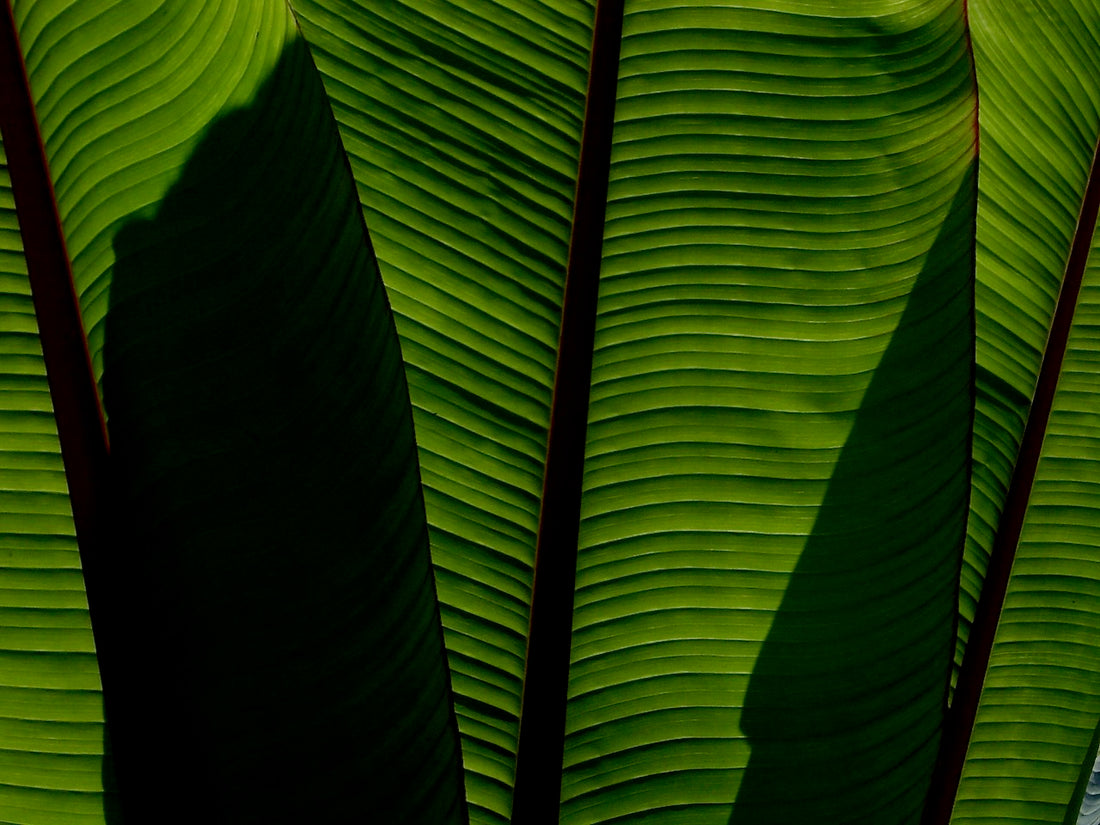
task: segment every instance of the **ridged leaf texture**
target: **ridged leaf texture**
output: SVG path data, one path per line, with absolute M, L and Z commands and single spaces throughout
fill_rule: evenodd
M 593 4 L 588 0 L 528 0 L 518 3 L 295 0 L 293 5 L 325 80 L 396 317 L 410 385 L 435 567 L 462 740 L 470 814 L 478 822 L 507 822 L 510 814 L 537 529 L 592 30 Z
M 94 823 L 104 821 L 104 727 L 99 675 L 67 490 L 6 161 L 0 145 L 0 411 L 0 596 L 3 629 L 0 651 L 0 821 L 34 823 Z
M 976 263 L 976 393 L 973 496 L 961 593 L 962 641 L 973 615 L 1033 393 L 1100 128 L 1100 89 L 1097 85 L 1097 8 L 1089 2 L 1003 4 L 994 0 L 976 0 L 970 10 L 980 93 L 981 164 Z
M 458 744 L 432 577 L 409 402 L 395 329 L 323 85 L 285 2 L 58 3 L 17 2 L 14 12 L 96 376 L 101 382 L 112 442 L 112 542 L 103 557 L 89 559 L 109 586 L 89 596 L 125 618 L 114 635 L 96 639 L 108 691 L 107 709 L 123 806 L 130 822 L 383 821 L 457 822 L 464 819 Z M 23 520 L 3 531 L 30 548 L 4 547 L 13 580 L 2 592 L 24 592 L 23 615 L 52 623 L 57 631 L 5 632 L 4 655 L 27 659 L 23 676 L 26 699 L 7 725 L 4 753 L 57 751 L 53 774 L 42 780 L 43 758 L 28 755 L 0 784 L 26 801 L 3 810 L 5 822 L 77 821 L 63 809 L 82 790 L 89 819 L 100 782 L 101 714 L 83 599 L 45 396 L 27 387 L 2 449 L 20 462 L 35 443 L 42 454 L 36 476 L 4 487 L 27 488 Z M 5 346 L 22 334 L 23 371 L 41 384 L 31 317 L 4 328 Z M 9 254 L 11 300 L 26 303 L 18 256 Z M 49 709 L 31 688 L 85 691 Z M 32 666 L 51 650 L 57 664 L 40 674 Z M 118 821 L 101 803 L 98 821 Z M 4 473 L 23 469 L 5 459 Z
M 700 3 L 685 7 L 638 1 L 626 5 L 593 377 L 574 627 L 562 821 L 567 822 L 904 822 L 919 818 L 942 714 L 966 463 L 973 154 L 973 94 L 962 17 L 955 3 L 920 3 L 873 16 L 858 2 L 817 11 L 792 3 L 759 8 Z
M 150 819 L 265 821 L 509 822 L 521 747 L 521 718 L 547 709 L 523 704 L 542 509 L 548 444 L 565 436 L 584 446 L 575 586 L 552 596 L 573 603 L 563 763 L 533 763 L 560 803 L 536 814 L 562 823 L 917 823 L 931 791 L 941 734 L 978 611 L 1021 451 L 1100 131 L 1100 11 L 1092 0 L 908 0 L 624 2 L 613 129 L 602 253 L 590 262 L 599 287 L 586 429 L 553 430 L 567 269 L 575 254 L 579 158 L 594 150 L 586 88 L 607 63 L 591 53 L 597 9 L 593 0 L 306 0 L 209 3 L 18 0 L 14 13 L 113 449 L 114 555 L 103 562 L 115 607 L 142 619 L 99 641 L 124 809 Z M 1087 266 L 982 693 L 952 821 L 1072 822 L 1095 801 L 1087 789 L 1100 735 L 1095 407 L 1100 281 Z M 0 613 L 0 820 L 16 822 L 117 821 L 88 616 L 12 200 L 0 200 L 0 503 Z M 145 673 L 111 684 L 112 664 L 141 651 Z
M 568 822 L 725 820 L 779 816 L 786 799 L 764 800 L 795 770 L 766 744 L 791 730 L 773 730 L 765 696 L 776 681 L 799 681 L 829 697 L 806 724 L 828 727 L 805 736 L 805 759 L 837 747 L 865 768 L 835 792 L 790 801 L 806 815 L 856 809 L 873 798 L 900 822 L 918 817 L 943 713 L 966 485 L 974 129 L 972 83 L 960 5 L 913 2 L 891 15 L 854 2 L 817 14 L 796 5 L 626 4 L 589 425 L 562 816 Z M 294 2 L 327 83 L 399 323 L 411 386 L 474 821 L 502 821 L 508 817 L 535 531 L 583 98 L 592 9 L 568 4 L 522 3 L 515 11 L 484 3 Z M 912 657 L 883 658 L 882 601 L 844 610 L 842 594 L 859 589 L 890 599 L 891 625 L 913 643 Z M 861 631 L 831 671 L 805 655 L 858 626 L 880 624 L 877 645 Z M 890 502 L 876 522 L 893 537 L 871 548 L 875 527 L 856 518 L 852 503 L 870 495 Z M 792 653 L 779 652 L 814 616 L 841 616 L 833 636 L 807 638 Z M 836 706 L 846 670 L 879 667 L 847 711 Z M 922 478 L 920 489 L 883 497 L 903 478 Z M 519 431 L 529 434 L 526 456 L 514 454 Z M 842 733 L 865 725 L 872 742 Z M 770 670 L 752 688 L 753 666 Z M 915 499 L 938 516 L 918 517 Z
M 970 7 L 980 99 L 981 156 L 977 226 L 976 287 L 977 364 L 973 492 L 961 592 L 961 642 L 965 639 L 1013 471 L 1025 457 L 1019 452 L 1024 426 L 1033 408 L 1041 359 L 1056 343 L 1050 332 L 1055 306 L 1064 282 L 1100 132 L 1100 6 L 1093 2 L 1021 3 L 975 0 Z M 1094 762 L 1100 718 L 1100 608 L 1095 548 L 1100 527 L 1097 438 L 1098 292 L 1096 244 L 1093 239 L 1013 564 L 953 816 L 952 822 L 1076 822 Z

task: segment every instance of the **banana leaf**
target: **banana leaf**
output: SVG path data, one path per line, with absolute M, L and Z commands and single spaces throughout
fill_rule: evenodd
M 37 648 L 25 657 L 14 632 L 0 674 L 14 673 L 10 712 L 0 714 L 0 821 L 118 821 L 118 817 L 282 821 L 671 823 L 1076 821 L 1098 746 L 1094 452 L 1093 158 L 1100 130 L 1097 4 L 936 0 L 748 3 L 550 0 L 315 0 L 142 4 L 140 13 L 93 1 L 21 0 L 12 14 L 64 243 L 91 367 L 111 436 L 104 551 L 81 539 L 79 483 L 55 429 L 20 250 L 34 261 L 34 212 L 0 201 L 6 305 L 1 477 L 10 478 L 12 622 Z M 114 765 L 103 759 L 99 661 Z M 66 475 L 78 524 L 65 512 Z

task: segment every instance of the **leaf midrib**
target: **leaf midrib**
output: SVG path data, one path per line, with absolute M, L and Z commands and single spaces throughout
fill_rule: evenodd
M 948 714 L 935 775 L 924 818 L 926 825 L 949 825 L 954 806 L 999 623 L 1056 393 L 1100 208 L 1100 141 L 1099 137 L 1094 152 L 1029 411 L 991 551 L 986 575 L 960 668 L 955 694 Z
M 109 444 L 58 209 L 17 32 L 10 0 L 0 10 L 0 125 L 0 132 L 8 159 L 12 187 L 69 492 L 94 625 L 99 626 L 95 583 L 97 550 L 103 546 Z
M 115 594 L 118 586 L 106 569 L 108 540 L 109 441 L 50 172 L 11 2 L 0 5 L 0 134 L 8 161 L 8 169 L 63 463 L 102 684 L 119 680 L 125 664 L 113 654 L 113 640 L 125 619 Z M 110 716 L 111 691 L 103 691 Z
M 585 448 L 605 215 L 609 180 L 612 136 L 625 0 L 597 0 L 565 283 L 535 556 L 532 598 L 519 727 L 511 822 L 524 825 L 557 822 L 564 748 L 566 707 Z

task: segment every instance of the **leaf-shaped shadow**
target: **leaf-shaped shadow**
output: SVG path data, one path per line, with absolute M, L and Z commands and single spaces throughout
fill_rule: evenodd
M 131 635 L 113 652 L 126 679 L 111 706 L 120 790 L 131 822 L 452 822 L 464 818 L 460 762 L 430 562 L 409 402 L 395 330 L 326 97 L 306 48 L 297 40 L 287 47 L 249 106 L 224 115 L 209 127 L 177 181 L 150 219 L 135 218 L 118 232 L 105 350 L 104 390 L 117 480 L 120 553 L 114 563 Z
M 755 665 L 744 704 L 741 726 L 752 748 L 729 822 L 739 825 L 787 822 L 870 823 L 917 822 L 936 755 L 954 647 L 957 586 L 967 508 L 972 353 L 972 244 L 975 201 L 973 177 L 968 175 L 956 194 L 888 346 L 874 374 L 832 476 L 812 532 L 796 566 Z

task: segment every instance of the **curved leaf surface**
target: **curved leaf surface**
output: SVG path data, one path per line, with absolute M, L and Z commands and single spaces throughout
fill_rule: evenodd
M 1082 796 L 1076 792 L 1091 773 L 1096 751 L 1095 732 L 1100 724 L 1100 567 L 1095 550 L 1100 539 L 1100 419 L 1095 408 L 1100 358 L 1100 244 L 1094 241 L 1026 517 L 994 645 L 952 820 L 958 823 L 1075 823 Z
M 966 447 L 965 416 L 973 100 L 959 3 L 914 0 L 889 10 L 854 0 L 822 12 L 796 4 L 628 6 L 590 422 L 564 800 L 567 821 L 722 821 L 793 817 L 911 821 L 919 811 L 939 723 Z M 383 4 L 304 1 L 295 5 L 326 81 L 396 307 L 412 386 L 436 567 L 475 819 L 499 822 L 509 811 L 537 516 L 591 23 L 589 4 Z M 277 440 L 319 410 L 303 389 L 276 395 L 269 368 L 273 358 L 325 376 L 310 350 L 263 352 L 235 326 L 241 311 L 255 329 L 278 317 L 301 342 L 322 334 L 278 303 L 245 300 L 264 288 L 230 276 L 239 266 L 234 218 L 282 195 L 309 204 L 307 176 L 338 177 L 331 150 L 300 180 L 274 174 L 266 187 L 219 155 L 273 156 L 252 132 L 282 133 L 285 154 L 315 154 L 277 112 L 310 70 L 286 68 L 281 6 L 219 4 L 215 10 L 168 4 L 141 20 L 26 2 L 17 5 L 98 371 L 104 366 L 136 498 L 164 484 L 162 503 L 145 506 L 148 533 L 176 524 L 189 499 L 209 504 L 226 548 L 259 513 L 225 506 L 246 488 L 233 475 L 269 466 L 250 441 L 275 437 L 297 477 L 319 479 L 304 497 L 259 472 L 262 497 L 318 514 L 338 497 L 305 462 L 303 443 Z M 1090 4 L 1026 5 L 1008 16 L 990 0 L 972 6 L 984 129 L 978 240 L 978 378 L 974 478 L 955 663 L 961 657 L 1029 404 L 1098 129 L 1094 78 L 1096 15 Z M 1052 677 L 1075 684 L 1092 666 L 1063 654 L 1060 674 L 1019 667 L 1035 628 L 1078 653 L 1094 620 L 1076 604 L 1089 564 L 1073 545 L 1091 530 L 1086 366 L 1092 353 L 1087 283 L 995 652 L 958 816 L 992 787 L 1007 801 L 997 815 L 1054 817 L 1078 785 L 1097 718 L 1090 689 L 1058 688 L 1059 712 L 1016 729 L 1006 716 L 1035 703 Z M 984 760 L 982 744 L 1018 735 L 1052 744 L 1046 768 L 1013 756 Z M 271 261 L 296 219 L 263 227 L 241 220 L 250 255 Z M 349 311 L 335 327 L 344 360 L 390 350 L 392 343 L 349 343 L 368 320 Z M 218 197 L 218 178 L 250 196 L 208 217 L 203 247 L 195 204 Z M 191 618 L 209 630 L 228 607 L 229 584 Z M 137 309 L 149 300 L 188 307 L 193 326 Z M 207 396 L 185 399 L 194 358 L 210 365 Z M 196 496 L 171 487 L 189 474 L 227 480 Z M 426 576 L 414 573 L 404 594 L 428 617 Z M 219 285 L 192 282 L 197 254 L 210 256 Z M 220 564 L 215 550 L 183 577 L 195 586 Z M 216 668 L 237 654 L 213 641 L 199 656 Z M 226 399 L 249 414 L 230 426 L 211 415 Z M 808 801 L 784 793 L 791 774 L 807 775 Z M 271 542 L 311 542 L 304 531 L 283 526 Z M 135 457 L 168 440 L 176 445 L 147 465 Z M 416 510 L 408 479 L 390 485 Z M 234 441 L 192 461 L 180 455 Z M 252 44 L 242 32 L 277 32 Z M 1064 566 L 1069 582 L 1045 580 Z
M 1100 50 L 1100 18 L 1096 4 L 1088 0 L 1059 3 L 974 0 L 969 7 L 980 96 L 981 159 L 976 262 L 976 384 L 973 489 L 960 597 L 960 636 L 955 665 L 961 662 L 1034 392 L 1036 381 L 1100 129 Z
M 1092 2 L 1006 4 L 985 0 L 972 4 L 973 37 L 981 97 L 982 154 L 977 235 L 977 386 L 974 481 L 961 599 L 960 647 L 964 643 L 993 542 L 1005 512 L 1006 491 L 1013 473 L 1027 460 L 1020 446 L 1025 423 L 1039 402 L 1036 387 L 1041 360 L 1058 342 L 1051 323 L 1063 278 L 1070 279 L 1072 238 L 1086 210 L 1082 205 L 1100 133 L 1100 57 L 1100 7 Z M 1095 390 L 1097 293 L 1094 243 L 1073 320 L 1006 593 L 952 817 L 954 822 L 1074 822 L 1095 753 L 1094 735 L 1100 718 L 1100 698 L 1095 687 L 1100 654 L 1095 638 L 1095 564 L 1092 558 L 1099 501 L 1095 487 Z
M 3 630 L 0 634 L 0 821 L 34 824 L 104 823 L 103 772 L 104 727 L 100 682 L 64 474 L 5 156 L 0 145 L 0 415 L 0 611 Z
M 918 651 L 913 658 L 884 655 L 888 634 L 845 644 L 846 668 L 868 669 L 884 700 L 835 716 L 875 729 L 871 748 L 831 731 L 803 737 L 807 756 L 840 745 L 865 771 L 817 804 L 826 811 L 861 811 L 855 801 L 872 798 L 902 822 L 919 813 L 942 713 L 966 472 L 972 129 L 972 88 L 960 5 L 916 1 L 889 15 L 857 2 L 818 16 L 797 8 L 736 10 L 695 2 L 664 12 L 639 2 L 628 8 L 593 390 L 563 820 L 725 821 L 742 777 L 749 789 L 734 812 L 763 822 L 783 808 L 779 771 L 766 708 L 742 734 L 742 704 L 764 704 L 771 687 L 747 685 L 754 661 L 768 660 L 767 683 L 806 676 L 840 694 L 844 676 L 804 654 L 882 617 L 883 601 L 846 609 L 837 592 L 889 593 L 893 620 Z M 515 307 L 516 258 L 486 257 L 478 237 L 505 253 L 544 237 L 533 211 L 496 182 L 542 183 L 546 151 L 530 144 L 531 115 L 515 101 L 517 76 L 538 106 L 573 55 L 569 111 L 579 111 L 584 38 L 549 37 L 555 60 L 531 47 L 556 18 L 542 4 L 524 4 L 531 27 L 506 34 L 496 5 L 437 4 L 422 12 L 386 4 L 295 3 L 327 83 L 397 308 L 416 403 L 436 561 L 462 722 L 474 817 L 507 814 L 511 740 L 522 663 L 495 650 L 522 650 L 527 590 L 500 592 L 498 582 L 514 568 L 484 515 L 498 513 L 494 440 L 509 442 L 514 423 L 490 417 L 516 367 L 484 342 L 523 331 L 547 345 L 543 371 L 552 364 L 553 304 L 544 323 Z M 773 654 L 801 633 L 788 616 L 832 614 L 836 636 L 808 635 L 792 653 Z M 869 550 L 870 527 L 855 524 L 868 498 L 881 503 L 881 526 L 893 539 Z M 528 530 L 537 511 L 541 450 L 505 470 L 527 467 Z M 944 516 L 897 528 L 915 499 Z M 571 166 L 548 183 L 567 206 Z M 533 154 L 530 162 L 482 147 L 503 142 Z M 564 268 L 564 224 L 546 265 Z M 907 498 L 896 491 L 911 474 L 924 480 Z M 510 694 L 487 689 L 501 680 L 493 668 L 506 669 Z M 492 227 L 470 221 L 477 209 L 492 209 Z M 472 152 L 483 180 L 469 186 Z M 520 76 L 510 62 L 523 55 L 530 66 Z M 480 288 L 502 295 L 486 309 Z M 461 385 L 463 410 L 449 406 Z M 374 188 L 377 168 L 393 173 Z
M 794 4 L 771 10 L 692 3 L 663 11 L 639 2 L 628 7 L 593 390 L 563 812 L 564 821 L 725 821 L 741 781 L 735 816 L 769 822 L 788 803 L 774 790 L 799 770 L 769 745 L 792 730 L 774 730 L 767 698 L 775 682 L 806 677 L 828 702 L 845 695 L 848 668 L 867 673 L 872 687 L 846 699 L 835 720 L 872 729 L 872 742 L 849 740 L 837 728 L 798 733 L 807 760 L 827 750 L 838 765 L 853 759 L 862 771 L 812 809 L 862 817 L 861 801 L 881 820 L 909 821 L 919 812 L 943 712 L 954 609 L 954 578 L 965 507 L 974 100 L 960 4 L 916 1 L 889 13 L 858 2 L 815 15 Z M 519 268 L 516 244 L 546 238 L 542 214 L 516 195 L 538 186 L 568 217 L 587 30 L 563 42 L 561 26 L 583 8 L 524 3 L 525 24 L 492 4 L 393 5 L 298 2 L 295 7 L 325 76 L 394 299 L 410 372 L 437 564 L 475 818 L 506 815 L 528 593 L 510 584 L 522 544 L 501 541 L 525 522 L 530 553 L 546 421 L 537 415 L 527 458 L 499 450 L 514 439 L 517 404 L 498 385 L 524 387 L 537 362 L 550 379 L 558 305 L 532 317 L 512 296 L 564 270 L 566 223 L 538 267 Z M 529 107 L 541 106 L 576 129 L 557 155 L 545 147 L 567 130 L 537 123 Z M 825 666 L 813 652 L 859 627 L 838 665 Z M 497 477 L 526 489 L 527 504 L 506 514 Z M 782 653 L 801 633 L 798 616 L 829 617 L 833 634 L 812 633 Z M 869 498 L 878 502 L 885 543 L 857 520 Z M 531 361 L 518 334 L 543 342 L 545 357 Z M 881 594 L 858 608 L 840 594 L 865 591 Z M 883 626 L 913 642 L 903 656 Z M 754 662 L 767 664 L 756 688 L 747 684 Z M 786 696 L 778 706 L 805 707 L 806 697 Z M 911 516 L 914 500 L 937 515 Z
M 975 98 L 960 3 L 920 1 L 890 8 L 855 1 L 814 10 L 803 4 L 664 4 L 639 0 L 627 4 L 590 412 L 563 802 L 563 822 L 913 822 L 920 816 L 943 713 L 966 491 Z
M 292 3 L 325 80 L 397 319 L 412 398 L 436 575 L 460 726 L 471 816 L 478 822 L 505 822 L 510 813 L 537 529 L 592 30 L 593 4 L 590 0 L 525 0 L 519 3 L 369 0 L 296 0 Z
M 111 426 L 118 517 L 117 543 L 103 565 L 119 610 L 129 611 L 128 637 L 100 639 L 101 656 L 142 660 L 107 698 L 127 814 L 141 821 L 341 821 L 362 817 L 435 823 L 463 820 L 460 766 L 428 550 L 408 399 L 396 335 L 324 90 L 284 2 L 114 4 L 17 2 L 16 15 L 97 374 L 101 374 Z

